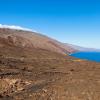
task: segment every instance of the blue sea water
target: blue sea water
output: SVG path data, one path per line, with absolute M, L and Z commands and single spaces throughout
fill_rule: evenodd
M 100 52 L 76 52 L 78 53 L 74 53 L 69 56 L 72 56 L 78 58 L 92 61 L 99 62 L 100 62 Z

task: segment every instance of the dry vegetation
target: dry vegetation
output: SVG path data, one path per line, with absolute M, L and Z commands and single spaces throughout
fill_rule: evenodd
M 17 42 L 16 46 L 14 41 L 13 43 L 10 38 L 10 42 L 8 41 L 9 39 L 4 39 L 3 35 L 2 34 L 0 41 L 0 100 L 100 100 L 100 65 L 99 63 L 84 61 L 85 60 L 76 59 L 66 55 L 61 54 L 57 52 L 47 49 L 41 48 L 36 46 L 30 47 L 24 47 L 20 45 L 19 46 L 20 43 L 24 43 L 20 40 Z M 9 30 L 10 32 L 17 32 L 13 30 Z M 8 32 L 8 30 L 5 30 L 2 32 L 6 31 Z M 25 40 L 21 39 L 26 43 Z M 18 45 L 18 42 L 20 41 L 20 42 Z M 2 30 L 0 33 L 1 34 Z M 19 31 L 22 32 L 24 31 Z

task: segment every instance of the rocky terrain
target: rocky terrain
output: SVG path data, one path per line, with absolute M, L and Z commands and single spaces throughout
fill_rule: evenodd
M 51 51 L 64 54 L 72 52 L 73 52 L 77 51 L 75 50 L 69 46 L 68 45 L 64 45 L 64 44 L 60 42 L 50 38 L 46 36 L 42 35 L 38 33 L 26 31 L 20 30 L 8 29 L 4 28 L 0 28 L 0 47 L 4 46 L 2 45 L 7 45 L 20 47 L 25 48 L 32 48 L 30 49 L 35 48 L 42 49 Z
M 78 59 L 68 56 L 69 52 L 70 53 L 78 51 L 74 49 L 66 45 L 66 46 L 59 42 L 43 35 L 32 32 L 18 30 L 6 29 L 2 28 L 1 30 L 0 28 L 0 100 L 100 100 L 100 63 L 91 62 L 79 59 Z

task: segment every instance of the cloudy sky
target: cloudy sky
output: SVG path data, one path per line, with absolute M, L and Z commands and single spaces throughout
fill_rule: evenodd
M 54 38 L 60 41 L 81 46 L 89 47 L 100 48 L 100 0 L 0 0 L 0 24 L 7 25 L 17 25 L 17 29 L 19 25 L 20 26 L 25 27 L 29 29 L 35 30 L 39 32 Z

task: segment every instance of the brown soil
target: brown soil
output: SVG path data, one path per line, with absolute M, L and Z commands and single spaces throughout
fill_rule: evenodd
M 8 42 L 8 40 L 2 39 L 0 39 L 0 45 L 1 43 L 0 50 L 0 100 L 100 100 L 100 65 L 99 63 L 91 62 L 74 58 L 67 55 L 64 55 L 61 53 L 42 48 L 33 48 L 27 47 L 23 48 L 22 46 L 17 45 L 13 45 L 13 41 Z

